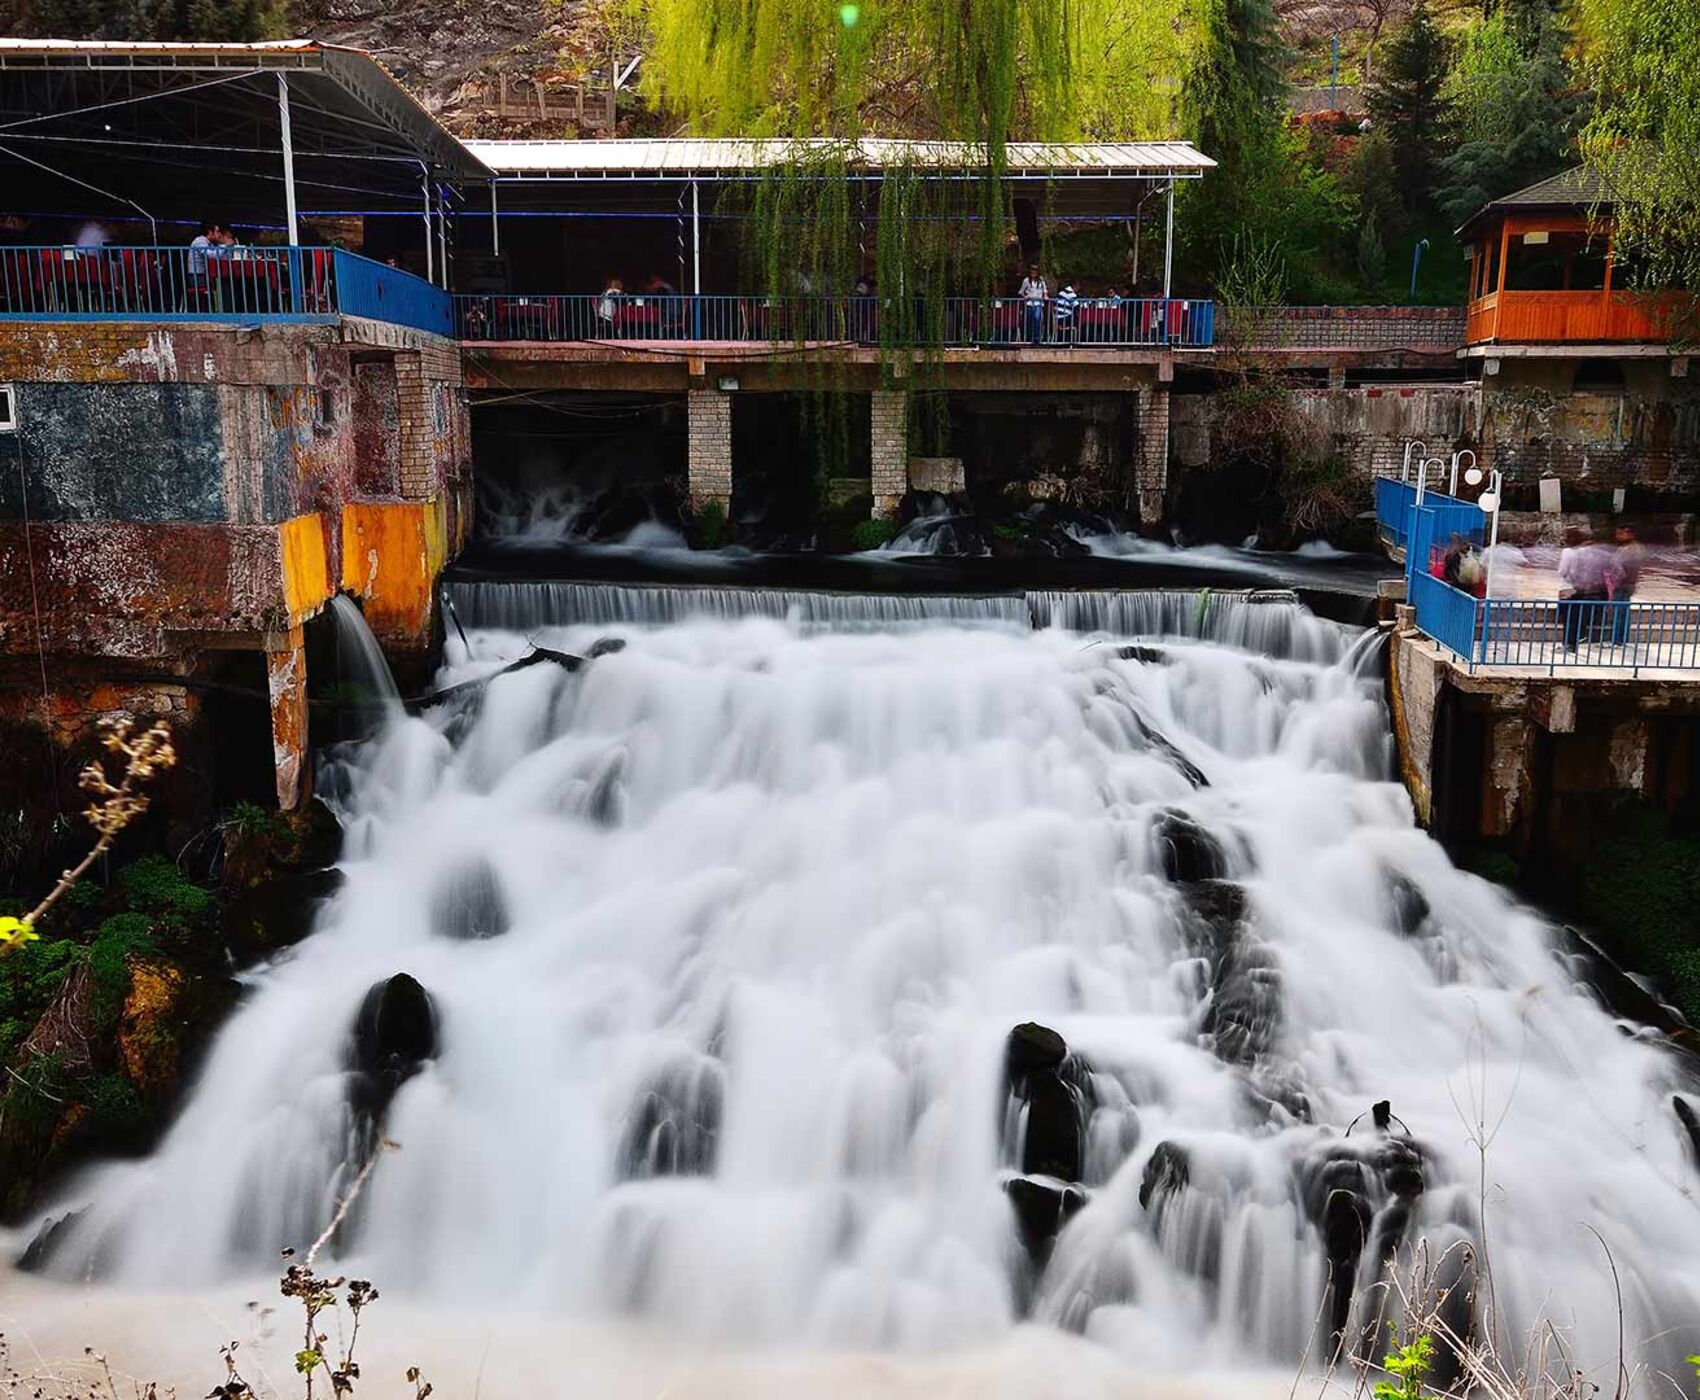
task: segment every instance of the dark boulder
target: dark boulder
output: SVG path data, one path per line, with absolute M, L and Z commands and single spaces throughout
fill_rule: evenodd
M 482 857 L 477 857 L 450 871 L 438 882 L 431 905 L 431 925 L 434 935 L 459 940 L 478 940 L 499 936 L 509 930 L 511 917 L 499 877 L 490 862 Z
M 614 637 L 604 637 L 596 640 L 589 649 L 587 653 L 587 659 L 593 659 L 617 653 L 625 649 L 627 643 L 624 638 Z
M 1005 1188 L 1013 1209 L 1019 1239 L 1032 1262 L 1042 1268 L 1049 1258 L 1056 1236 L 1062 1228 L 1087 1202 L 1086 1193 L 1077 1186 L 1060 1182 L 1019 1176 L 1008 1180 Z
M 437 1015 L 430 996 L 417 980 L 403 972 L 369 988 L 355 1019 L 348 1054 L 350 1104 L 355 1120 L 355 1158 L 363 1164 L 375 1146 L 385 1113 L 402 1085 L 437 1053 Z
M 1068 1053 L 1066 1042 L 1058 1032 L 1039 1024 L 1030 1022 L 1021 1024 L 1012 1029 L 1006 1040 L 1006 1081 L 1011 1092 L 1021 1093 L 1029 1075 L 1037 1071 L 1061 1069 Z
M 1188 884 L 1224 877 L 1228 868 L 1222 845 L 1201 826 L 1182 813 L 1167 810 L 1159 814 L 1153 828 L 1157 858 L 1166 877 L 1173 883 Z
M 619 1171 L 626 1179 L 713 1174 L 724 1099 L 724 1072 L 719 1062 L 705 1056 L 668 1066 L 653 1076 L 642 1089 L 623 1131 L 618 1160 Z
M 1148 1211 L 1158 1211 L 1189 1184 L 1191 1166 L 1187 1150 L 1170 1141 L 1163 1141 L 1153 1152 L 1143 1173 L 1138 1199 L 1142 1208 Z
M 1026 1173 L 1048 1175 L 1067 1181 L 1078 1181 L 1082 1170 L 1084 1117 L 1081 1100 L 1076 1090 L 1057 1071 L 1041 1071 L 1030 1075 L 1027 1082 L 1025 1130 L 1022 1141 L 1021 1169 Z
M 1331 1355 L 1338 1352 L 1349 1320 L 1359 1259 L 1369 1236 L 1372 1211 L 1362 1195 L 1348 1189 L 1336 1188 L 1329 1193 L 1324 1206 L 1320 1227 L 1327 1267 L 1328 1312 Z
M 1684 1132 L 1687 1146 L 1691 1152 L 1694 1163 L 1700 1167 L 1700 1116 L 1686 1098 L 1679 1094 L 1672 1096 L 1672 1106 L 1679 1123 Z
M 1131 660 L 1146 664 L 1169 665 L 1172 659 L 1164 648 L 1143 644 L 1131 644 L 1118 647 L 1115 654 L 1122 660 Z

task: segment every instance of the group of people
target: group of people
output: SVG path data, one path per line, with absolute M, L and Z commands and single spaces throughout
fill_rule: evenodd
M 1068 343 L 1083 339 L 1112 343 L 1124 339 L 1127 328 L 1121 317 L 1129 303 L 1119 286 L 1112 284 L 1103 295 L 1082 298 L 1071 281 L 1065 280 L 1054 294 L 1039 264 L 1031 264 L 1017 291 L 1023 310 L 1023 332 L 1029 344 L 1039 344 L 1049 340 Z M 1083 308 L 1106 314 L 1101 320 L 1102 336 L 1092 334 L 1092 327 L 1083 326 Z M 1160 306 L 1154 310 L 1160 333 L 1163 310 Z
M 1598 643 L 1609 617 L 1609 642 L 1619 647 L 1628 644 L 1630 611 L 1627 607 L 1599 608 L 1600 603 L 1629 603 L 1637 590 L 1647 555 L 1631 526 L 1620 524 L 1615 533 L 1615 543 L 1592 538 L 1582 529 L 1569 530 L 1558 564 L 1560 611 L 1563 617 L 1563 644 L 1566 652 L 1575 652 L 1583 639 Z

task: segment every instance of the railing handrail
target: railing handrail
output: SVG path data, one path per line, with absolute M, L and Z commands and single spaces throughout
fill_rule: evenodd
M 1204 348 L 1214 343 L 1214 302 L 1188 297 L 1091 297 L 1028 299 L 1016 294 L 908 296 L 877 290 L 867 293 L 698 293 L 623 291 L 610 298 L 608 293 L 459 293 L 455 298 L 459 334 L 472 341 L 599 341 L 627 339 L 756 343 L 783 342 L 973 346 L 1023 343 L 1074 346 Z

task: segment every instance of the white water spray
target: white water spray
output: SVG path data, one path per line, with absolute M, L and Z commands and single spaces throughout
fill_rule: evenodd
M 343 1266 L 426 1300 L 523 1304 L 566 1317 L 632 1314 L 717 1343 L 931 1351 L 998 1343 L 1024 1311 L 1163 1370 L 1297 1362 L 1323 1308 L 1324 1253 L 1310 1196 L 1325 1167 L 1369 1151 L 1368 1105 L 1386 1098 L 1422 1149 L 1422 1185 L 1401 1240 L 1485 1240 L 1507 1329 L 1552 1317 L 1586 1365 L 1614 1362 L 1618 1314 L 1592 1225 L 1615 1252 L 1635 1355 L 1659 1362 L 1700 1348 L 1700 1224 L 1669 1103 L 1678 1068 L 1572 987 L 1543 923 L 1446 861 L 1392 781 L 1385 713 L 1345 634 L 1288 627 L 1282 658 L 1184 639 L 1128 647 L 1027 619 L 913 620 L 903 631 L 840 632 L 757 616 L 616 627 L 627 646 L 571 672 L 549 663 L 498 676 L 476 697 L 397 724 L 362 753 L 348 790 L 347 884 L 317 935 L 266 971 L 218 1041 L 184 1114 L 151 1160 L 99 1170 L 71 1193 L 83 1212 L 54 1244 L 54 1272 L 200 1281 L 264 1267 L 317 1232 L 359 1151 L 349 1080 L 350 1031 L 371 986 L 407 971 L 431 994 L 436 1053 L 394 1093 L 382 1127 L 394 1140 L 350 1222 Z M 1077 1210 L 1038 1277 L 1018 1241 L 1007 1189 L 1025 1149 L 1003 1085 L 1006 1035 L 1031 1020 L 1059 1031 L 1080 1063 L 1087 1120 Z M 452 648 L 446 683 L 487 674 L 528 650 L 519 633 L 484 630 Z M 1183 818 L 1227 882 L 1165 877 L 1165 839 Z M 603 622 L 537 632 L 540 645 L 584 655 L 609 630 Z M 1146 1206 L 1139 1194 L 1158 1166 L 1185 1158 L 1187 1184 Z M 1471 1133 L 1496 1124 L 1482 1181 Z

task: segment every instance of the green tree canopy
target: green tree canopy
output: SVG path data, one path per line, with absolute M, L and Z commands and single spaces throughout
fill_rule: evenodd
M 1457 222 L 1490 200 L 1556 173 L 1571 162 L 1580 106 L 1579 86 L 1566 58 L 1570 36 L 1561 16 L 1543 1 L 1508 2 L 1465 34 L 1444 88 L 1459 143 L 1455 151 L 1441 159 L 1436 203 Z
M 1365 93 L 1374 124 L 1386 133 L 1392 145 L 1401 198 L 1407 210 L 1415 211 L 1427 207 L 1449 136 L 1451 113 L 1446 88 L 1449 55 L 1447 41 L 1435 24 L 1424 0 L 1419 0 L 1387 45 L 1375 77 Z
M 1580 146 L 1588 165 L 1599 175 L 1614 202 L 1618 255 L 1643 284 L 1674 286 L 1700 293 L 1700 112 L 1700 7 L 1689 0 L 1580 0 L 1579 15 L 1588 75 L 1595 93 L 1595 106 Z

